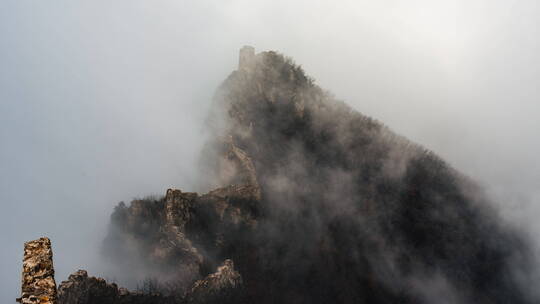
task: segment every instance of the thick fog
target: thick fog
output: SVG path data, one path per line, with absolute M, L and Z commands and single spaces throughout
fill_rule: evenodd
M 456 168 L 484 185 L 507 220 L 527 230 L 535 241 L 540 244 L 540 225 L 535 217 L 540 215 L 540 145 L 536 137 L 540 127 L 539 57 L 540 35 L 540 4 L 534 0 L 410 1 L 239 1 L 58 1 L 7 0 L 0 3 L 0 211 L 0 302 L 11 303 L 20 293 L 20 277 L 23 242 L 43 236 L 52 238 L 57 284 L 80 267 L 97 276 L 106 272 L 100 265 L 99 251 L 114 204 L 150 194 L 163 194 L 167 188 L 194 189 L 197 172 L 196 163 L 204 138 L 204 122 L 215 88 L 237 65 L 239 47 L 249 43 L 259 50 L 276 50 L 293 58 L 321 86 L 363 113 L 372 116 L 403 135 L 436 152 Z

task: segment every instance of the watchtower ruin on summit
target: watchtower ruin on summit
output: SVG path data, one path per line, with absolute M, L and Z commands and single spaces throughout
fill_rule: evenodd
M 239 67 L 238 65 L 239 70 L 243 69 L 247 69 L 255 59 L 255 48 L 251 46 L 245 46 L 240 49 L 239 56 Z

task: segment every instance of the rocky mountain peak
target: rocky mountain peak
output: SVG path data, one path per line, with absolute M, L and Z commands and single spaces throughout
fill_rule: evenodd
M 119 273 L 126 273 L 134 278 L 157 277 L 160 294 L 159 301 L 182 303 L 432 303 L 453 302 L 488 304 L 509 303 L 530 304 L 513 270 L 525 268 L 530 253 L 521 235 L 501 222 L 477 186 L 432 152 L 398 135 L 377 121 L 356 111 L 321 88 L 291 59 L 272 51 L 257 53 L 247 46 L 240 51 L 239 69 L 232 72 L 217 90 L 209 118 L 210 139 L 201 154 L 201 188 L 211 190 L 204 194 L 168 189 L 164 196 L 133 200 L 129 205 L 119 204 L 114 210 L 108 235 L 104 243 L 104 253 Z M 124 290 L 81 272 L 73 275 L 61 288 L 61 293 L 76 303 L 108 303 L 155 303 L 150 292 L 139 294 Z M 435 281 L 437 285 L 437 294 L 429 288 Z

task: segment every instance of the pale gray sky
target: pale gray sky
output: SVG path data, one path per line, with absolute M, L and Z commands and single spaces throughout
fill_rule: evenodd
M 537 0 L 381 1 L 211 1 L 135 0 L 51 1 L 5 0 L 0 3 L 0 237 L 0 303 L 11 303 L 18 296 L 23 242 L 46 234 L 53 242 L 58 283 L 79 268 L 87 268 L 91 274 L 102 274 L 97 253 L 112 209 L 116 202 L 150 194 L 162 194 L 167 187 L 193 188 L 196 155 L 202 143 L 202 123 L 215 88 L 236 66 L 238 49 L 245 44 L 254 45 L 258 51 L 273 49 L 292 57 L 322 86 L 360 111 L 382 121 L 397 132 L 439 153 L 458 169 L 482 183 L 497 200 L 507 218 L 528 229 L 536 240 L 540 240 L 540 224 L 534 224 L 540 212 L 540 91 L 540 25 L 540 4 Z

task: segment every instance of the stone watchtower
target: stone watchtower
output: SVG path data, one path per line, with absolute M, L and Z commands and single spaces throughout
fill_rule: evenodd
M 240 70 L 244 69 L 248 69 L 254 61 L 255 57 L 255 48 L 251 46 L 245 46 L 240 49 L 239 56 L 239 64 L 238 69 Z
M 54 271 L 52 257 L 51 241 L 47 238 L 40 238 L 40 239 L 24 243 L 24 253 L 22 279 L 22 296 L 16 301 L 23 304 L 57 304 L 57 298 L 56 284 L 54 278 Z

